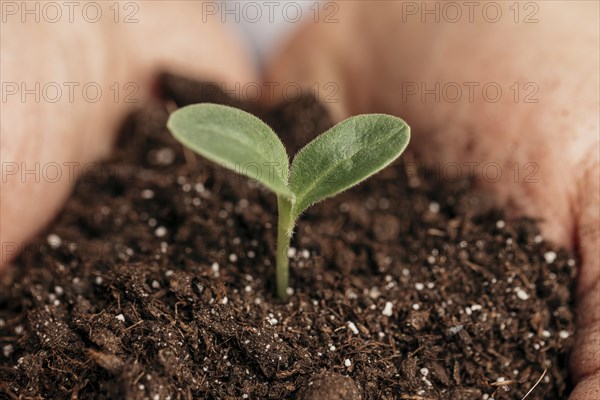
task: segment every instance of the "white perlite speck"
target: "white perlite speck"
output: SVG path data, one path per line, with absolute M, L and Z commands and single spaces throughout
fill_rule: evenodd
M 49 234 L 47 237 L 47 241 L 51 248 L 58 248 L 62 244 L 62 240 L 58 235 L 54 234 Z
M 287 254 L 288 258 L 294 258 L 296 254 L 297 250 L 295 249 L 297 248 L 291 247 L 289 248 L 288 249 Z
M 163 226 L 159 226 L 161 227 L 156 228 L 155 232 L 155 236 L 159 237 L 163 237 L 166 235 L 167 231 L 167 229 Z
M 416 283 L 415 286 L 416 290 L 420 291 L 424 289 L 424 285 L 421 283 Z
M 381 296 L 381 293 L 378 287 L 374 286 L 369 290 L 369 294 L 368 294 L 370 298 L 375 300 Z
M 496 223 L 496 227 L 499 229 L 501 229 L 505 227 L 505 222 L 502 220 L 498 220 Z
M 462 325 L 457 325 L 449 328 L 448 331 L 449 333 L 454 334 L 458 333 L 459 332 L 463 329 L 463 325 L 461 324 Z
M 120 314 L 116 316 L 116 319 L 122 322 L 125 322 L 125 316 L 124 318 L 123 314 Z
M 520 288 L 516 287 L 518 288 L 515 288 L 517 296 L 520 300 L 528 300 L 530 297 L 528 293 L 524 290 Z
M 393 305 L 390 301 L 386 302 L 385 306 L 382 312 L 382 315 L 389 317 L 391 317 L 393 314 Z
M 5 357 L 8 357 L 13 353 L 14 349 L 13 345 L 12 344 L 8 344 L 3 347 L 3 353 Z
M 346 367 L 350 367 L 352 364 L 351 360 L 349 359 L 345 359 L 344 364 Z
M 534 237 L 534 241 L 536 244 L 540 244 L 543 240 L 543 237 L 539 234 Z
M 560 332 L 559 330 L 559 337 L 562 339 L 566 339 L 570 336 L 569 332 L 565 330 L 561 330 Z
M 166 147 L 157 150 L 154 156 L 155 157 L 154 161 L 159 165 L 169 165 L 173 163 L 175 159 L 175 152 L 171 149 Z M 178 182 L 180 181 L 178 178 Z
M 439 203 L 435 202 L 431 202 L 428 207 L 430 212 L 435 213 L 439 213 L 440 209 L 440 207 Z
M 544 256 L 546 263 L 550 264 L 554 262 L 556 259 L 557 258 L 557 254 L 556 253 L 552 251 L 549 251 L 545 253 Z
M 218 263 L 217 262 L 213 262 L 211 266 L 211 268 L 215 276 L 218 276 L 219 274 L 220 267 Z
M 360 334 L 358 329 L 354 323 L 350 321 L 348 321 L 347 324 L 348 328 L 356 335 Z
M 420 369 L 420 371 L 421 375 L 426 376 L 430 373 L 429 372 L 428 368 L 424 368 L 426 367 Z

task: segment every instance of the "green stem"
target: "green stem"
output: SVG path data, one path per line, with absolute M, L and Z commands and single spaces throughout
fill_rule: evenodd
M 276 293 L 279 298 L 283 300 L 287 299 L 287 290 L 289 283 L 289 264 L 288 251 L 293 230 L 294 221 L 292 221 L 292 204 L 288 199 L 283 196 L 278 196 L 278 234 L 277 243 L 276 266 Z

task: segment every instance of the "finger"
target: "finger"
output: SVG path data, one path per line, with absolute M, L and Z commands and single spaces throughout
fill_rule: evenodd
M 570 395 L 569 400 L 597 400 L 600 396 L 600 373 L 595 373 L 595 374 L 588 376 L 581 381 L 579 383 L 574 389 Z

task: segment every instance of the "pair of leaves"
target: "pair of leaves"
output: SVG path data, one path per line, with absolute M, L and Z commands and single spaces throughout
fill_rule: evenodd
M 271 128 L 255 116 L 240 110 L 226 106 L 206 103 L 187 106 L 176 111 L 170 116 L 167 126 L 179 141 L 202 156 L 237 172 L 255 179 L 278 195 L 287 198 L 292 205 L 291 216 L 293 222 L 310 205 L 342 192 L 384 168 L 397 158 L 406 147 L 410 138 L 410 130 L 407 124 L 399 118 L 383 114 L 369 114 L 354 116 L 338 124 L 318 137 L 298 152 L 290 166 L 285 148 Z

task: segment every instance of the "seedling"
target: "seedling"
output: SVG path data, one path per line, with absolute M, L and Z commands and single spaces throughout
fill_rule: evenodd
M 276 291 L 279 298 L 285 299 L 287 295 L 289 267 L 288 251 L 295 224 L 300 214 L 313 204 L 342 192 L 381 170 L 395 160 L 406 149 L 410 136 L 410 128 L 402 119 L 384 114 L 368 114 L 351 117 L 333 127 L 308 144 L 296 154 L 290 167 L 286 151 L 282 143 L 270 127 L 256 117 L 241 110 L 226 106 L 206 103 L 183 107 L 171 114 L 167 126 L 178 141 L 202 156 L 236 172 L 253 178 L 275 193 L 278 201 L 278 231 L 276 261 Z

